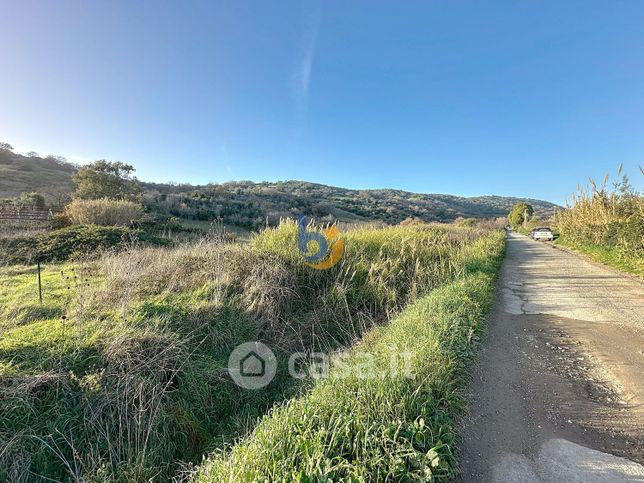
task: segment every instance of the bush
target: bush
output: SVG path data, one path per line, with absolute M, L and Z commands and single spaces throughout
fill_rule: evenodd
M 473 218 L 466 218 L 458 217 L 454 222 L 457 226 L 466 227 L 472 227 L 476 226 L 478 220 L 477 220 Z
M 64 213 L 57 213 L 53 215 L 50 221 L 50 226 L 53 230 L 58 229 L 64 228 L 70 226 L 72 222 L 69 217 Z
M 26 264 L 38 261 L 62 261 L 78 255 L 95 255 L 108 248 L 117 247 L 132 241 L 140 241 L 160 245 L 170 243 L 167 239 L 153 237 L 141 231 L 122 227 L 108 227 L 77 225 L 32 236 L 6 240 L 0 252 L 0 264 Z
M 640 218 L 630 218 L 623 221 L 612 221 L 606 226 L 606 230 L 603 237 L 603 244 L 612 248 L 618 248 L 625 252 L 641 253 L 644 247 L 644 219 Z
M 140 221 L 144 214 L 142 206 L 140 204 L 124 200 L 114 200 L 106 198 L 95 200 L 84 200 L 78 199 L 71 202 L 66 208 L 65 213 L 74 224 L 92 224 L 104 226 L 125 226 Z
M 45 198 L 40 194 L 36 192 L 23 192 L 17 201 L 19 205 L 25 207 L 29 207 L 37 209 L 44 209 L 46 204 L 45 203 Z

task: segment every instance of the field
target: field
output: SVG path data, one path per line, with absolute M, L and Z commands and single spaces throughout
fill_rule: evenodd
M 232 243 L 215 230 L 199 241 L 172 247 L 142 246 L 134 241 L 117 252 L 42 265 L 43 302 L 39 304 L 35 266 L 11 265 L 0 271 L 0 459 L 0 480 L 27 480 L 40 477 L 56 480 L 120 481 L 163 480 L 172 477 L 238 481 L 262 476 L 288 479 L 295 475 L 366 478 L 413 469 L 412 474 L 449 474 L 454 470 L 452 421 L 461 409 L 459 393 L 465 367 L 480 329 L 504 246 L 502 234 L 492 227 L 441 225 L 355 229 L 344 233 L 348 248 L 340 263 L 329 270 L 314 270 L 305 264 L 297 249 L 295 223 L 287 222 L 253 236 L 249 244 Z M 393 343 L 412 356 L 412 366 L 420 378 L 360 381 L 331 378 L 296 380 L 287 373 L 288 356 L 296 351 L 350 354 L 358 350 L 377 356 Z M 227 357 L 236 345 L 259 339 L 274 350 L 278 363 L 277 376 L 262 390 L 245 390 L 234 384 L 227 372 Z M 367 452 L 359 467 L 351 463 L 346 448 L 360 446 Z M 263 446 L 271 435 L 284 436 L 282 449 Z M 195 466 L 211 454 L 209 461 L 195 473 Z M 392 433 L 389 440 L 382 440 L 382 430 Z M 305 443 L 315 432 L 314 447 Z

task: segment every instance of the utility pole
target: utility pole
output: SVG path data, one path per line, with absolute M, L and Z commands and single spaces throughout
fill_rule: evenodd
M 524 210 L 523 223 L 523 227 L 526 228 L 528 216 L 528 212 L 527 208 L 525 209 Z

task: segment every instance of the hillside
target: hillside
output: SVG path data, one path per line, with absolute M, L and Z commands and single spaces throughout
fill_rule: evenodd
M 0 149 L 0 199 L 16 197 L 25 192 L 38 192 L 45 196 L 46 200 L 50 205 L 58 202 L 60 196 L 73 191 L 74 186 L 71 180 L 71 174 L 77 169 L 75 165 L 67 162 L 62 158 L 53 156 L 43 157 L 21 155 L 5 149 Z
M 191 217 L 199 219 L 223 218 L 226 223 L 257 228 L 268 222 L 273 226 L 282 217 L 295 217 L 303 213 L 325 221 L 338 220 L 350 222 L 361 221 L 382 221 L 388 223 L 398 223 L 410 217 L 428 221 L 450 221 L 460 217 L 482 218 L 506 216 L 511 207 L 518 201 L 528 201 L 539 215 L 551 215 L 555 204 L 539 200 L 497 196 L 482 196 L 470 198 L 441 194 L 420 194 L 390 189 L 354 190 L 301 181 L 269 182 L 256 183 L 243 181 L 197 187 L 147 184 L 147 203 L 156 211 L 182 217 Z
M 145 183 L 144 202 L 149 210 L 167 215 L 204 220 L 221 217 L 226 224 L 257 228 L 268 223 L 275 226 L 281 217 L 295 217 L 305 214 L 323 221 L 339 220 L 348 222 L 375 221 L 398 223 L 410 217 L 428 221 L 450 221 L 460 217 L 483 218 L 505 216 L 514 203 L 525 200 L 534 206 L 536 214 L 551 214 L 555 205 L 546 201 L 498 196 L 461 197 L 443 194 L 420 194 L 390 189 L 354 190 L 301 181 L 258 182 L 240 181 L 200 186 L 177 184 Z M 56 203 L 60 196 L 73 190 L 71 176 L 77 167 L 61 158 L 53 156 L 44 157 L 26 156 L 0 149 L 0 199 L 18 196 L 23 192 L 37 191 L 44 195 L 49 203 Z

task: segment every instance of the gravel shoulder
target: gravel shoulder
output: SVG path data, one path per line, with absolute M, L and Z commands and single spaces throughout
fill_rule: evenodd
M 510 232 L 507 255 L 499 281 L 496 298 L 488 323 L 488 333 L 483 343 L 468 394 L 470 414 L 462 423 L 459 457 L 462 471 L 456 481 L 581 481 L 644 481 L 644 394 L 644 282 L 587 261 L 576 255 Z

